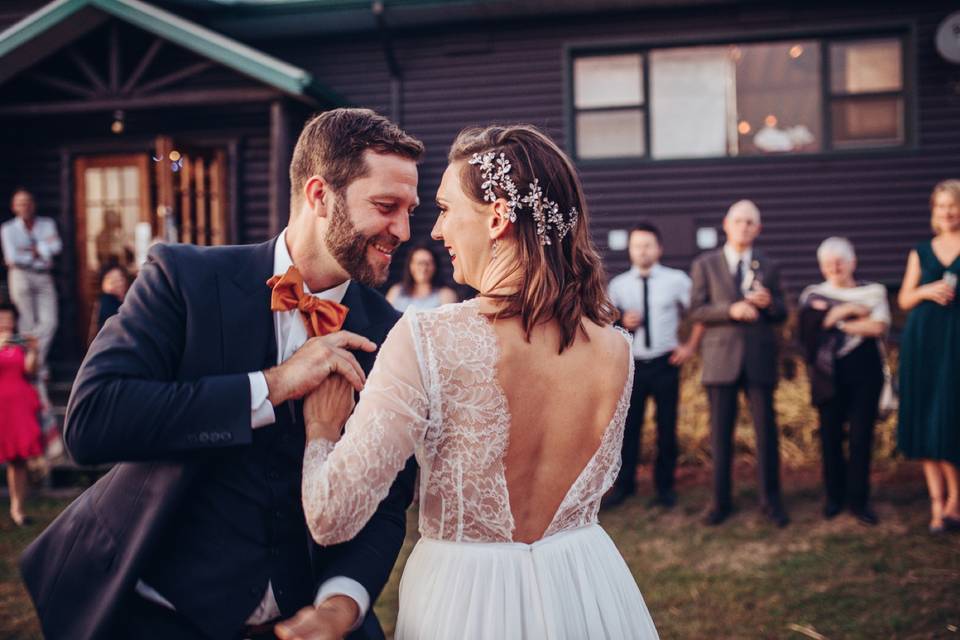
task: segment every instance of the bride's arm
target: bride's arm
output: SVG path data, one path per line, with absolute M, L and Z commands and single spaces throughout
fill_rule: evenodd
M 306 403 L 304 409 L 308 430 L 308 440 L 303 463 L 302 498 L 307 523 L 313 537 L 320 545 L 328 546 L 352 539 L 372 516 L 380 502 L 386 497 L 393 481 L 414 451 L 415 443 L 423 437 L 427 424 L 428 402 L 418 363 L 410 321 L 405 316 L 396 324 L 383 345 L 353 414 L 347 422 L 344 436 L 337 442 L 333 416 L 345 409 L 342 393 L 350 393 L 331 384 L 327 389 L 328 397 Z

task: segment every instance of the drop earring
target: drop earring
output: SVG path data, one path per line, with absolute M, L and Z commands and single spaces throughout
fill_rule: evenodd
M 498 239 L 494 239 L 492 245 L 492 253 L 491 260 L 495 260 L 497 257 L 498 253 L 499 241 Z

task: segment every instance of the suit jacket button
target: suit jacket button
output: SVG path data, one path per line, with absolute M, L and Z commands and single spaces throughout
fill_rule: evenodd
M 271 480 L 277 480 L 281 477 L 280 476 L 279 472 L 275 470 L 271 470 L 268 474 L 268 478 Z
M 274 557 L 278 557 L 280 554 L 280 549 L 277 547 L 272 547 L 270 551 L 270 554 Z

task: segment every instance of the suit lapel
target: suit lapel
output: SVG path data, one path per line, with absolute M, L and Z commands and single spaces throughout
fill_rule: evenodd
M 227 266 L 231 271 L 218 273 L 224 366 L 226 372 L 256 371 L 276 365 L 277 355 L 275 330 L 270 304 L 271 291 L 264 283 L 272 275 L 274 239 L 268 242 L 240 249 L 242 253 L 242 261 Z
M 349 308 L 343 327 L 344 330 L 372 339 L 376 342 L 378 337 L 371 336 L 370 329 L 373 322 L 364 300 L 364 292 L 362 286 L 355 282 L 351 282 L 344 296 L 342 303 Z M 375 358 L 375 354 L 355 350 L 354 355 L 365 372 L 369 373 Z
M 729 300 L 736 300 L 740 297 L 735 284 L 734 277 L 730 272 L 723 250 L 719 249 L 715 254 L 713 262 L 713 267 L 717 274 L 717 278 L 726 291 Z

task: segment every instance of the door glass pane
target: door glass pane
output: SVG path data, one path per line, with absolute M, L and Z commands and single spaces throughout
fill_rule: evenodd
M 856 99 L 834 99 L 832 106 L 833 130 L 833 143 L 836 148 L 852 148 L 868 146 L 897 145 L 904 143 L 903 100 L 898 97 L 877 97 Z
M 899 39 L 884 39 L 867 41 L 836 43 L 831 45 L 831 86 L 833 93 L 847 94 L 898 91 L 902 89 L 902 60 L 901 45 Z
M 120 179 L 119 172 L 116 167 L 108 167 L 103 170 L 104 175 L 105 199 L 114 203 L 120 200 L 121 194 L 121 188 L 122 184 Z
M 103 178 L 101 169 L 97 168 L 89 168 L 85 170 L 84 178 L 86 185 L 86 198 L 88 202 L 98 202 L 104 197 L 103 193 L 102 182 Z
M 133 262 L 134 230 L 141 218 L 140 203 L 140 178 L 137 167 L 114 167 L 86 168 L 84 175 L 86 208 L 85 215 L 86 237 L 86 260 L 88 272 L 95 273 L 108 264 L 119 264 L 134 272 L 138 266 Z
M 622 55 L 581 57 L 574 60 L 574 104 L 576 108 L 616 107 L 621 106 L 639 106 L 644 102 L 642 57 L 639 53 Z
M 577 115 L 576 124 L 577 156 L 584 159 L 597 158 L 631 157 L 642 156 L 645 152 L 645 146 L 642 110 L 584 112 Z

